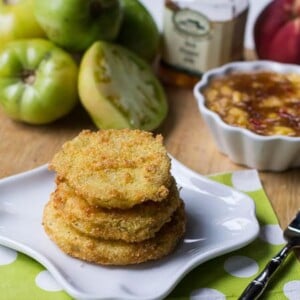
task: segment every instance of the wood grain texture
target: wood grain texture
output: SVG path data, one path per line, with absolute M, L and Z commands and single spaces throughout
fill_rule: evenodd
M 204 175 L 241 169 L 245 169 L 245 167 L 234 164 L 225 156 L 219 153 L 206 126 L 202 120 L 191 90 L 187 90 L 170 87 L 166 87 L 170 109 L 167 119 L 157 131 L 163 134 L 167 150 L 180 161 L 192 169 Z M 0 178 L 26 171 L 48 162 L 64 142 L 74 137 L 83 129 L 96 129 L 85 111 L 79 105 L 68 117 L 46 126 L 30 126 L 10 120 L 0 111 Z M 260 177 L 273 207 L 280 220 L 282 227 L 286 226 L 299 208 L 300 204 L 300 175 L 299 168 L 280 173 L 266 172 L 260 172 Z

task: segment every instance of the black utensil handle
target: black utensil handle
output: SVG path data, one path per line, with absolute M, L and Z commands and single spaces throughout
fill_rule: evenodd
M 263 270 L 247 287 L 239 298 L 239 300 L 254 300 L 259 298 L 262 294 L 270 280 L 272 276 L 281 264 L 288 254 L 292 248 L 291 244 L 287 244 L 277 255 L 273 257 Z
M 262 283 L 255 280 L 253 280 L 247 287 L 244 291 L 242 295 L 240 296 L 239 300 L 254 300 L 259 298 L 262 294 L 266 286 L 267 285 L 262 284 Z

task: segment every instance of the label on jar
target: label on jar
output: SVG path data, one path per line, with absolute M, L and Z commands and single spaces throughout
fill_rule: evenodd
M 228 21 L 220 22 L 214 22 L 208 19 L 205 15 L 200 12 L 186 8 L 173 10 L 166 6 L 164 14 L 164 29 L 163 38 L 162 61 L 167 64 L 180 70 L 184 70 L 190 73 L 198 75 L 210 69 L 234 60 L 241 60 L 243 53 L 243 42 L 245 25 L 247 12 L 245 11 L 236 18 Z

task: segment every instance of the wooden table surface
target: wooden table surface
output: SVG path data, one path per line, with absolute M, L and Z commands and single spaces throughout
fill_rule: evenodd
M 170 109 L 167 119 L 158 132 L 163 134 L 167 150 L 176 158 L 187 166 L 204 175 L 241 169 L 246 167 L 235 165 L 225 156 L 218 152 L 207 128 L 203 123 L 191 90 L 170 87 L 166 87 Z M 79 106 L 67 117 L 48 126 L 30 126 L 12 121 L 0 112 L 0 178 L 16 174 L 39 166 L 48 162 L 64 142 L 77 135 L 81 130 L 86 128 L 95 129 L 91 121 L 83 109 Z M 279 173 L 260 172 L 260 177 L 267 194 L 279 219 L 281 226 L 285 227 L 297 211 L 300 205 L 300 170 L 295 169 Z

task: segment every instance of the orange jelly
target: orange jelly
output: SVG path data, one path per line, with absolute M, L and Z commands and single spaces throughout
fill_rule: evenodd
M 231 125 L 246 128 L 260 135 L 277 135 L 300 136 L 300 74 L 286 74 L 264 71 L 252 73 L 235 73 L 229 74 L 223 77 L 214 78 L 207 87 L 203 90 L 206 106 L 211 110 L 219 114 L 223 121 Z

